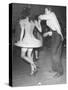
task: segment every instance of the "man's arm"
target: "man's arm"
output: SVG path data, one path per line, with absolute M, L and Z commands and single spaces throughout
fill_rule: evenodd
M 43 20 L 47 20 L 49 17 L 49 15 L 42 14 L 44 15 L 40 15 L 39 18 L 39 19 Z
M 64 39 L 61 31 L 61 27 L 57 19 L 57 26 L 56 27 L 57 33 L 61 35 L 62 41 Z
M 62 40 L 64 40 L 63 36 L 60 30 L 57 30 L 57 33 L 61 35 Z

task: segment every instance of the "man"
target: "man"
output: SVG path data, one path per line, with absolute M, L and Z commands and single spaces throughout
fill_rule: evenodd
M 61 32 L 61 28 L 57 18 L 54 12 L 52 12 L 50 8 L 45 8 L 45 13 L 44 14 L 39 16 L 40 19 L 42 20 L 46 20 L 46 23 L 47 25 L 50 29 L 50 31 L 46 33 L 43 34 L 44 37 L 49 36 L 47 35 L 51 36 L 51 50 L 52 48 L 51 52 L 52 56 L 51 55 L 52 65 L 52 71 L 56 72 L 56 75 L 54 75 L 58 77 L 63 74 L 63 70 L 61 56 L 61 50 L 62 46 L 63 36 Z

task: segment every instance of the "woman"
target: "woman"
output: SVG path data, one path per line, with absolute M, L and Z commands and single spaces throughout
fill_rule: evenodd
M 34 28 L 35 27 L 37 27 L 40 33 L 41 31 L 41 27 L 40 23 L 36 22 L 37 21 L 33 22 L 31 19 L 30 21 L 28 15 L 25 19 L 21 19 L 19 22 L 21 28 L 21 32 L 20 39 L 17 43 L 15 43 L 16 46 L 21 47 L 21 57 L 25 59 L 29 64 L 30 62 L 31 68 L 31 76 L 37 69 L 37 68 L 33 60 L 33 48 L 37 48 L 42 46 L 42 44 L 41 40 L 36 39 L 33 34 Z
M 49 36 L 47 35 L 51 36 L 51 40 L 52 46 L 51 44 L 52 51 L 51 49 L 52 56 L 52 60 L 51 58 L 52 62 L 52 71 L 56 72 L 56 75 L 54 75 L 58 77 L 63 74 L 63 70 L 61 56 L 61 50 L 62 46 L 63 36 L 61 32 L 61 28 L 57 18 L 54 12 L 52 12 L 50 8 L 45 8 L 45 13 L 44 14 L 39 16 L 40 19 L 42 20 L 46 20 L 46 23 L 47 25 L 50 29 L 50 31 L 46 33 L 43 34 L 44 37 Z

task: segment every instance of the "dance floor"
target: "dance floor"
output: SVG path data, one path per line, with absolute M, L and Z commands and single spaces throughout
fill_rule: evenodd
M 30 76 L 30 64 L 28 63 L 20 57 L 20 48 L 18 47 L 13 46 L 13 53 L 12 68 L 13 66 L 12 71 L 12 80 L 13 86 L 17 87 L 20 86 L 31 86 L 46 85 L 51 85 L 55 84 L 53 85 L 58 84 L 65 84 L 66 82 L 66 50 L 64 47 L 62 58 L 63 66 L 64 70 L 64 74 L 60 77 L 58 78 L 52 77 L 56 74 L 54 73 L 50 73 L 49 71 L 51 67 L 51 60 L 50 55 L 51 57 L 50 49 L 49 49 L 45 47 L 40 51 L 40 53 L 39 60 L 37 61 L 40 68 L 39 68 L 37 73 L 36 73 L 32 76 Z

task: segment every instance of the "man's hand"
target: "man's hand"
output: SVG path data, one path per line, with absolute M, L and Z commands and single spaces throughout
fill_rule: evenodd
M 52 36 L 52 31 L 46 33 L 45 34 L 44 32 L 43 37 L 47 37 L 48 35 L 51 36 Z
M 50 31 L 49 34 L 49 36 L 52 36 L 52 31 Z
M 46 37 L 50 34 L 47 32 L 43 34 L 43 37 Z

